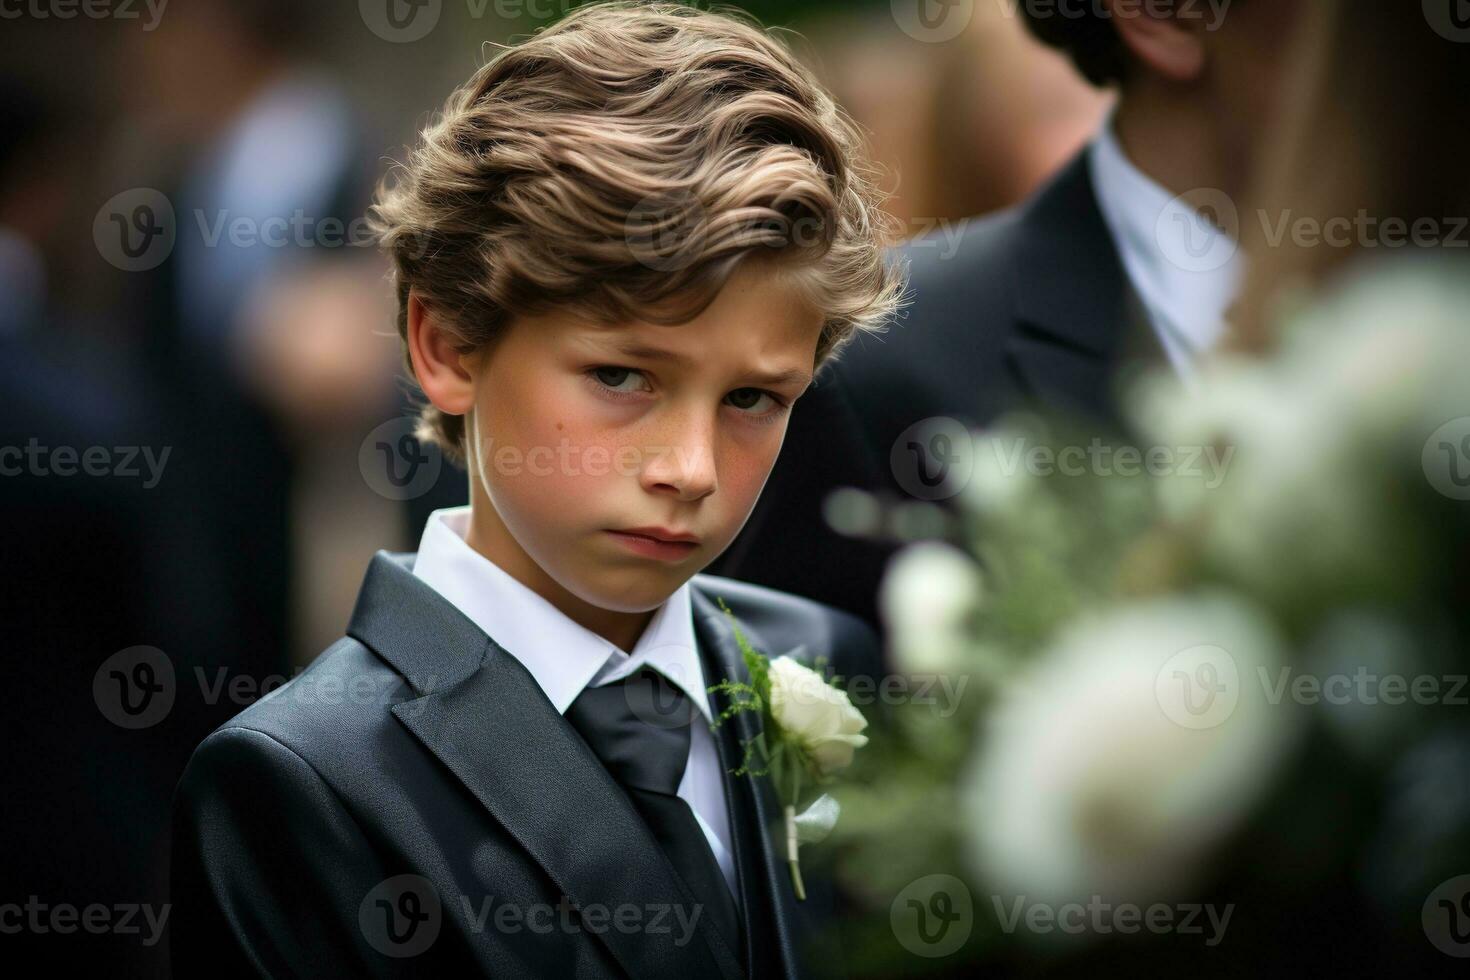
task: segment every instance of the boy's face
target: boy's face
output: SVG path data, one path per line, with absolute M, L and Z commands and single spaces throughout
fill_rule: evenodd
M 475 414 L 468 428 L 479 478 L 474 487 L 476 546 L 543 595 L 557 596 L 561 589 L 597 608 L 637 613 L 653 609 L 727 548 L 751 514 L 783 442 L 790 408 L 810 383 L 822 318 L 801 299 L 796 287 L 759 262 L 745 262 L 703 315 L 677 326 L 636 323 L 608 327 L 561 312 L 519 319 L 478 361 L 473 361 Z M 618 532 L 636 528 L 656 528 L 697 537 L 696 543 L 661 547 Z

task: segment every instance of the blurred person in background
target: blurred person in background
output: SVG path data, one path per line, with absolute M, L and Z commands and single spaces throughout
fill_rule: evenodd
M 160 384 L 175 401 L 179 434 L 210 538 L 198 548 L 226 556 L 226 587 L 233 616 L 238 669 L 259 677 L 290 669 L 280 652 L 315 649 L 348 610 L 355 584 L 341 572 L 382 544 L 405 539 L 400 505 L 375 495 L 341 460 L 352 459 L 366 432 L 401 410 L 403 397 L 393 385 L 397 359 L 385 333 L 390 297 L 361 223 L 377 162 L 351 102 L 334 76 L 314 60 L 314 49 L 331 21 L 320 8 L 281 0 L 204 0 L 171 10 L 154 31 L 132 33 L 120 74 L 132 80 L 133 110 L 165 153 L 154 165 L 175 214 L 176 242 L 162 266 L 138 277 Z M 359 493 L 334 494 L 343 479 L 354 480 Z M 360 343 L 362 334 L 384 332 L 382 343 Z M 324 459 L 338 464 L 324 469 L 301 461 Z
M 1211 222 L 1247 189 L 1256 156 L 1277 102 L 1282 57 L 1298 0 L 1268 3 L 1242 0 L 1224 9 L 1192 5 L 1165 10 L 1111 0 L 1064 14 L 1059 5 L 1019 5 L 1028 25 L 1042 41 L 1065 50 L 1092 84 L 1116 88 L 1117 105 L 1093 140 L 1042 189 L 1017 207 L 920 236 L 893 257 L 910 265 L 910 305 L 886 334 L 853 345 L 815 384 L 787 434 L 788 445 L 771 476 L 772 489 L 719 564 L 718 572 L 817 598 L 879 624 L 878 589 L 887 560 L 899 546 L 893 529 L 872 527 L 865 504 L 843 514 L 844 497 L 827 507 L 831 491 L 852 486 L 912 499 L 943 500 L 953 466 L 969 456 L 956 444 L 965 428 L 983 427 L 1011 410 L 1028 407 L 1066 412 L 1107 430 L 1118 427 L 1117 389 L 1122 381 L 1150 364 L 1167 362 L 1187 378 L 1195 361 L 1219 342 L 1241 271 L 1235 241 Z M 907 533 L 941 534 L 933 525 Z

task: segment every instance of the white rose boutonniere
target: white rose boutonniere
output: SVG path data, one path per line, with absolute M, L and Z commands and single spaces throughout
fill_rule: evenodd
M 820 776 L 829 777 L 851 764 L 856 749 L 866 744 L 868 738 L 861 733 L 867 725 L 866 719 L 850 702 L 846 694 L 829 683 L 818 673 L 788 656 L 781 656 L 769 662 L 770 696 L 770 713 L 776 725 L 804 748 Z
M 714 722 L 714 728 L 739 711 L 759 711 L 763 731 L 744 743 L 745 756 L 735 775 L 769 776 L 783 805 L 787 858 L 797 899 L 805 900 L 798 853 L 800 843 L 815 843 L 828 835 L 840 812 L 837 802 L 817 789 L 832 782 L 837 772 L 851 764 L 855 750 L 867 744 L 866 719 L 850 702 L 846 694 L 816 671 L 785 655 L 772 659 L 751 647 L 722 597 L 719 604 L 730 620 L 752 681 L 748 683 L 726 680 L 708 689 L 730 695 L 731 703 Z

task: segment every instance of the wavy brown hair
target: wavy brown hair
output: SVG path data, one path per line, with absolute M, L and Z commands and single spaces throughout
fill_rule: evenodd
M 423 131 L 407 162 L 384 177 L 369 219 L 391 261 L 398 302 L 397 325 L 406 347 L 408 302 L 411 289 L 444 321 L 462 353 L 485 350 L 519 317 L 561 308 L 602 322 L 686 323 L 710 305 L 741 260 L 760 255 L 792 275 L 824 318 L 814 368 L 820 368 L 860 331 L 878 332 L 900 304 L 901 272 L 885 260 L 884 247 L 898 239 L 897 222 L 887 214 L 858 130 L 784 44 L 737 10 L 703 11 L 679 4 L 618 2 L 587 5 L 521 43 L 504 49 L 452 94 L 439 117 Z M 461 460 L 465 420 L 423 406 L 418 433 Z

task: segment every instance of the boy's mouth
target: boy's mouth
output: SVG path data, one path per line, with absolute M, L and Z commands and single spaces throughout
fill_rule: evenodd
M 687 557 L 699 547 L 699 540 L 691 534 L 661 529 L 640 528 L 626 531 L 608 529 L 607 533 L 636 553 L 664 560 L 681 560 Z

